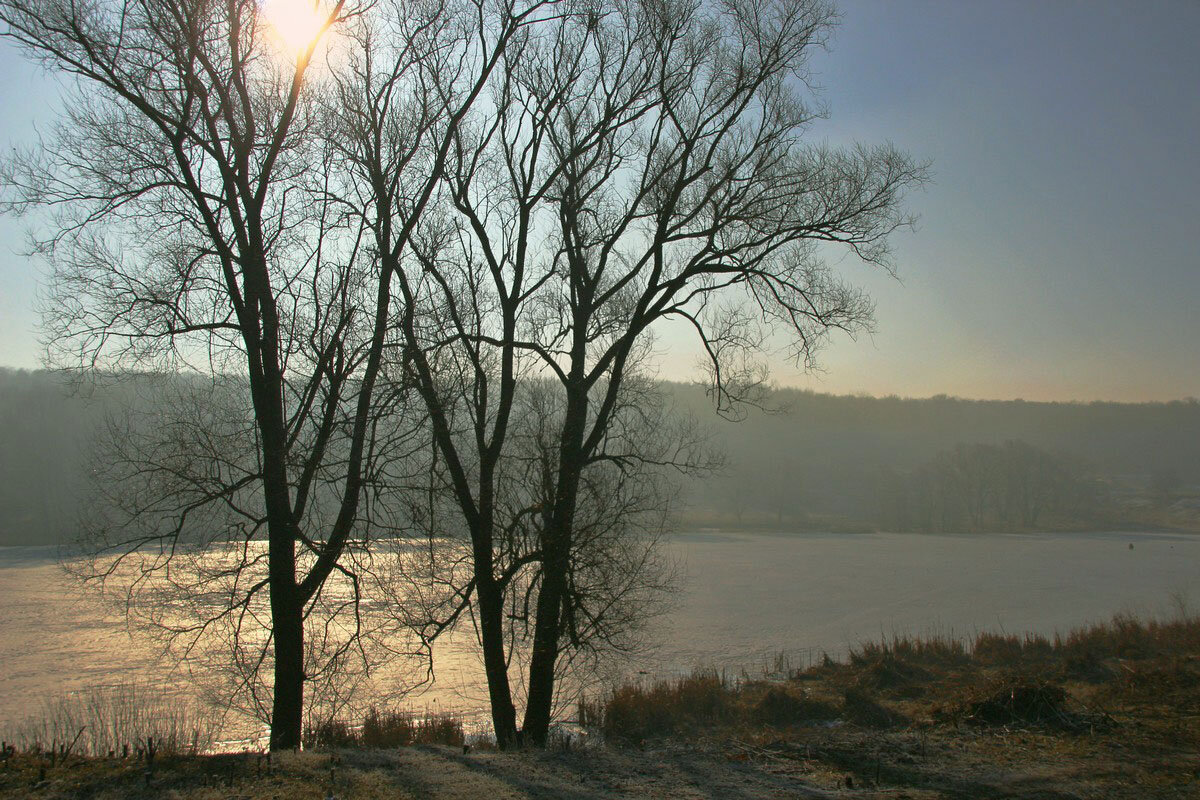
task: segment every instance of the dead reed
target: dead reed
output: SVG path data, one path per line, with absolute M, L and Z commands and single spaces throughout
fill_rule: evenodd
M 338 719 L 326 720 L 310 726 L 305 730 L 304 743 L 305 748 L 391 748 L 416 744 L 438 744 L 462 746 L 465 740 L 462 718 L 450 713 L 440 713 L 421 715 L 412 712 L 377 708 L 372 706 L 359 724 Z
M 163 755 L 192 754 L 204 752 L 211 748 L 219 727 L 217 715 L 155 687 L 130 683 L 74 692 L 44 701 L 40 712 L 32 715 L 7 738 L 18 750 L 26 752 L 57 752 L 60 756 L 75 755 L 99 757 L 118 756 L 126 757 L 151 752 Z

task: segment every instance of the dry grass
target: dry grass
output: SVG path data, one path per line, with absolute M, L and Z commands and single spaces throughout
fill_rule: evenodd
M 958 638 L 941 636 L 927 637 L 894 637 L 890 642 L 886 640 L 878 643 L 866 643 L 851 652 L 849 656 L 850 667 L 860 667 L 883 661 L 902 662 L 909 664 L 942 667 L 960 666 L 969 662 L 970 656 L 967 643 Z
M 1143 621 L 1128 615 L 1117 615 L 1109 622 L 1090 625 L 1050 639 L 1037 634 L 1014 635 L 984 632 L 971 639 L 940 636 L 926 637 L 897 637 L 877 643 L 866 643 L 850 653 L 848 665 L 832 664 L 833 669 L 860 671 L 906 672 L 906 678 L 913 679 L 923 669 L 938 672 L 966 668 L 1007 667 L 1044 670 L 1048 668 L 1069 677 L 1094 677 L 1098 666 L 1109 660 L 1148 660 L 1183 653 L 1200 653 L 1200 617 L 1185 614 L 1168 621 Z
M 775 769 L 807 774 L 826 788 L 837 785 L 879 791 L 878 797 L 981 798 L 1017 797 L 1133 799 L 1195 797 L 1200 773 L 1200 617 L 1182 614 L 1172 621 L 1141 621 L 1124 615 L 1056 637 L 983 633 L 971 639 L 898 637 L 858 647 L 843 663 L 827 658 L 804 670 L 774 669 L 784 679 L 718 681 L 710 674 L 622 687 L 586 704 L 582 718 L 615 742 L 671 736 L 664 749 L 688 739 L 693 747 L 727 748 L 733 758 L 759 760 Z M 686 700 L 703 690 L 705 715 L 697 715 Z
M 644 747 L 573 747 L 570 752 L 464 753 L 457 747 L 395 748 L 400 742 L 442 737 L 456 744 L 462 727 L 450 720 L 437 735 L 429 719 L 385 711 L 328 728 L 329 739 L 356 749 L 291 754 L 203 756 L 162 757 L 150 766 L 134 757 L 59 760 L 57 765 L 43 753 L 13 753 L 0 768 L 0 798 L 116 800 L 127 797 L 198 800 L 334 797 L 361 800 L 479 797 L 516 798 L 628 796 L 664 798 L 706 796 L 806 796 L 815 787 L 831 798 L 962 800 L 966 798 L 1096 798 L 1100 800 L 1193 800 L 1200 775 L 1200 619 L 1144 623 L 1124 617 L 1055 638 L 985 634 L 963 643 L 898 639 L 858 649 L 852 662 L 827 662 L 802 671 L 774 669 L 786 679 L 733 679 L 709 669 L 669 681 L 645 681 L 606 693 L 581 707 L 583 722 L 608 732 L 610 744 L 633 739 Z
M 448 712 L 420 716 L 411 712 L 382 709 L 371 707 L 361 723 L 354 725 L 344 720 L 329 720 L 306 729 L 304 737 L 304 748 L 391 748 L 416 744 L 441 744 L 460 747 L 465 741 L 462 719 Z
M 0 768 L 0 798 L 16 800 L 124 800 L 131 798 L 158 800 L 278 800 L 282 798 L 352 798 L 356 800 L 413 800 L 424 795 L 406 791 L 373 766 L 366 751 L 347 751 L 352 755 L 362 755 L 368 761 L 360 765 L 327 754 L 286 752 L 271 754 L 252 753 L 163 757 L 150 764 L 130 758 L 73 759 L 69 763 L 52 765 L 47 759 L 21 754 Z
M 635 739 L 679 733 L 686 734 L 734 721 L 737 714 L 735 705 L 736 689 L 724 674 L 708 669 L 700 669 L 687 676 L 628 684 L 614 688 L 608 695 L 597 699 L 584 698 L 578 705 L 581 725 L 604 731 L 608 736 Z
M 1200 617 L 1185 615 L 1170 621 L 1141 621 L 1125 615 L 1051 638 L 1042 636 L 982 633 L 968 640 L 945 636 L 898 637 L 857 647 L 843 663 L 827 658 L 806 670 L 784 670 L 790 680 L 775 683 L 749 680 L 733 681 L 709 669 L 678 678 L 628 683 L 580 703 L 580 722 L 614 740 L 638 740 L 658 736 L 682 736 L 757 725 L 783 727 L 827 722 L 836 719 L 865 728 L 887 728 L 906 725 L 915 717 L 980 721 L 1005 714 L 990 715 L 988 701 L 1008 697 L 1012 707 L 1009 722 L 1084 719 L 1094 724 L 1096 717 L 1070 717 L 1064 707 L 1069 698 L 1061 683 L 1083 681 L 1103 687 L 1109 700 L 1117 694 L 1174 692 L 1181 708 L 1190 708 L 1200 693 Z
M 73 755 L 103 757 L 114 755 L 135 755 L 152 749 L 156 755 L 165 756 L 203 752 L 211 747 L 219 727 L 217 715 L 149 686 L 124 684 L 73 693 L 45 702 L 40 712 L 30 717 L 5 739 L 20 752 L 53 754 L 55 758 Z
M 750 708 L 749 719 L 754 722 L 775 726 L 810 723 L 819 723 L 837 719 L 841 712 L 840 708 L 835 703 L 805 695 L 797 696 L 796 691 L 778 687 L 770 687 Z

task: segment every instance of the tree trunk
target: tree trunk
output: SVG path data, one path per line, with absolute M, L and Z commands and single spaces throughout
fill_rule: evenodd
M 270 745 L 272 750 L 293 749 L 301 745 L 303 717 L 304 670 L 303 614 L 295 579 L 295 556 L 293 543 L 271 541 L 270 587 L 275 663 Z
M 495 736 L 499 749 L 507 749 L 517 742 L 516 712 L 511 693 L 504 650 L 503 603 L 500 591 L 493 580 L 481 579 L 477 581 L 476 595 L 478 602 L 481 641 Z
M 566 593 L 576 507 L 582 468 L 581 454 L 588 407 L 586 391 L 569 393 L 560 445 L 558 475 L 553 507 L 547 527 L 543 534 L 542 582 L 538 597 L 534 639 L 528 678 L 528 692 L 523 734 L 527 741 L 537 746 L 546 746 L 552 714 L 555 682 L 555 668 L 559 651 L 563 605 Z
M 529 670 L 527 705 L 522 732 L 528 742 L 540 747 L 547 743 L 554 696 L 555 670 L 559 646 L 562 603 L 566 580 L 566 554 L 557 552 L 548 555 L 543 567 L 542 583 L 538 598 L 534 642 Z

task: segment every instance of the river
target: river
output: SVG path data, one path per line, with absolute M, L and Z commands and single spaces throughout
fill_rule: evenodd
M 682 578 L 672 607 L 646 631 L 650 649 L 628 668 L 659 674 L 707 666 L 758 673 L 784 654 L 798 667 L 826 652 L 838 656 L 859 642 L 900 634 L 972 635 L 983 630 L 1051 634 L 1124 612 L 1146 617 L 1166 617 L 1190 599 L 1200 602 L 1200 536 L 1153 533 L 1103 533 L 980 535 L 775 533 L 701 530 L 674 535 L 669 546 Z M 156 661 L 156 651 L 143 639 L 126 631 L 124 621 L 78 592 L 57 563 L 54 548 L 0 547 L 0 730 L 8 730 L 40 707 L 41 699 L 98 685 L 139 682 L 185 685 Z M 416 708 L 452 707 L 471 714 L 484 709 L 479 670 L 465 636 L 445 648 L 436 684 L 410 701 Z

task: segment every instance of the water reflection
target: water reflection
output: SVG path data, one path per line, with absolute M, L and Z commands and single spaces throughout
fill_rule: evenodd
M 983 629 L 1051 633 L 1123 612 L 1150 616 L 1170 614 L 1173 598 L 1200 598 L 1200 536 L 1115 533 L 968 536 L 903 534 L 804 535 L 692 530 L 673 539 L 669 547 L 682 566 L 684 579 L 677 606 L 647 631 L 648 650 L 636 664 L 615 664 L 613 671 L 640 669 L 655 674 L 688 670 L 700 664 L 755 672 L 770 668 L 781 652 L 797 667 L 827 651 L 836 655 L 858 642 L 899 633 L 935 632 L 970 636 Z M 0 583 L 5 597 L 0 616 L 0 728 L 8 729 L 38 708 L 39 699 L 94 686 L 144 681 L 178 694 L 193 695 L 197 685 L 142 636 L 131 637 L 120 614 L 75 591 L 51 548 L 0 548 Z M 486 694 L 469 618 L 460 629 L 435 645 L 433 682 L 408 691 L 425 677 L 410 658 L 396 659 L 358 688 L 369 697 L 401 696 L 415 710 L 463 712 L 477 726 L 487 725 Z M 228 720 L 225 739 L 253 738 L 260 726 L 243 718 Z M 588 673 L 581 680 L 607 681 L 613 675 Z M 330 599 L 344 598 L 345 586 L 331 588 Z

